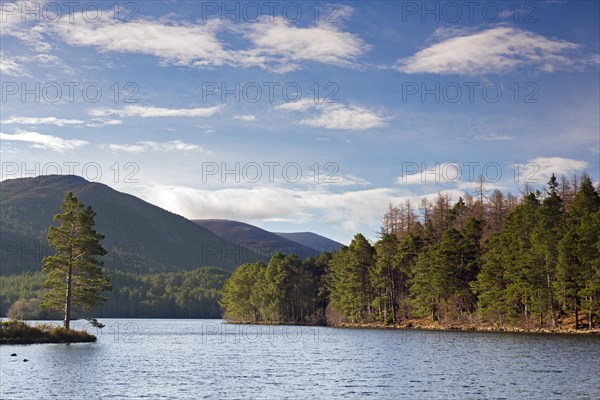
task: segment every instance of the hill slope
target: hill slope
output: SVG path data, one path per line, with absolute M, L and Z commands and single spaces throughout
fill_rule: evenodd
M 237 221 L 217 219 L 205 219 L 201 220 L 194 220 L 194 222 L 210 230 L 219 236 L 241 246 L 248 248 L 261 255 L 269 257 L 278 251 L 284 254 L 296 253 L 302 259 L 312 256 L 318 256 L 319 251 L 260 228 L 252 225 Z
M 282 237 L 313 249 L 319 252 L 331 252 L 339 250 L 342 244 L 329 238 L 322 236 L 312 232 L 301 232 L 287 233 L 273 232 L 277 235 Z
M 0 273 L 7 274 L 39 270 L 43 256 L 51 252 L 46 243 L 47 228 L 53 223 L 53 215 L 58 213 L 66 192 L 71 191 L 86 205 L 91 206 L 97 214 L 95 221 L 97 231 L 106 236 L 102 243 L 109 253 L 104 257 L 105 267 L 131 272 L 165 271 L 182 269 L 189 270 L 203 266 L 216 266 L 231 270 L 241 263 L 255 261 L 260 258 L 252 251 L 223 239 L 209 230 L 182 217 L 148 203 L 134 196 L 119 192 L 103 184 L 90 182 L 78 176 L 51 175 L 32 178 L 19 178 L 0 182 L 0 225 L 2 266 Z

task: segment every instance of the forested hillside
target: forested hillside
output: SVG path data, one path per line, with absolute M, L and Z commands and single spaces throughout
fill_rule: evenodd
M 166 272 L 150 274 L 141 274 L 127 273 L 111 270 L 105 271 L 111 278 L 113 290 L 106 294 L 108 301 L 103 305 L 92 310 L 90 314 L 96 317 L 129 318 L 220 318 L 220 307 L 218 303 L 221 289 L 230 272 L 214 267 L 204 267 L 190 271 Z M 41 286 L 46 274 L 40 272 L 6 276 L 0 276 L 0 314 L 27 319 L 43 319 L 51 316 L 39 310 L 39 299 L 42 292 Z
M 553 175 L 545 192 L 527 192 L 518 198 L 496 190 L 487 197 L 481 187 L 479 196 L 467 196 L 452 204 L 449 197 L 441 194 L 432 202 L 423 199 L 417 212 L 410 203 L 390 207 L 384 216 L 380 239 L 373 245 L 358 233 L 350 245 L 335 252 L 327 262 L 324 255 L 319 260 L 302 263 L 293 257 L 277 255 L 266 265 L 259 263 L 241 265 L 233 274 L 224 287 L 221 301 L 227 318 L 238 321 L 303 323 L 336 319 L 352 323 L 397 323 L 411 319 L 427 318 L 432 321 L 477 324 L 486 323 L 498 328 L 511 324 L 528 328 L 565 325 L 569 319 L 576 328 L 597 326 L 600 312 L 600 198 L 588 176 L 557 180 Z

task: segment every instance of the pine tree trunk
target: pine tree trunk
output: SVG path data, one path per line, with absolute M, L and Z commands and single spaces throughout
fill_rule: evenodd
M 552 328 L 556 327 L 556 317 L 554 311 L 554 301 L 552 287 L 552 283 L 551 278 L 549 273 L 547 273 L 547 282 L 549 294 L 549 309 L 550 309 Z
M 64 317 L 64 327 L 67 331 L 70 327 L 71 313 L 71 306 L 72 284 L 72 268 L 73 267 L 69 266 L 67 280 L 67 284 L 65 304 Z
M 589 329 L 592 329 L 593 325 L 592 316 L 593 318 L 593 296 L 590 296 L 590 302 L 589 317 L 589 321 L 588 326 L 589 324 Z
M 575 329 L 578 329 L 579 327 L 579 311 L 577 302 L 576 300 L 575 307 Z

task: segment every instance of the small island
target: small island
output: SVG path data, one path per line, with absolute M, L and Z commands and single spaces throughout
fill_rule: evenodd
M 66 329 L 61 326 L 52 325 L 47 323 L 42 323 L 35 325 L 30 325 L 22 321 L 14 320 L 0 321 L 0 344 L 29 344 L 52 343 L 75 343 L 94 342 L 97 340 L 96 336 L 90 334 L 85 331 L 70 329 Z

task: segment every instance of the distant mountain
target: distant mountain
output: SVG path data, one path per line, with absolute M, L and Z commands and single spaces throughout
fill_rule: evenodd
M 302 259 L 320 254 L 318 250 L 273 233 L 252 225 L 241 222 L 231 220 L 215 219 L 201 219 L 192 221 L 210 230 L 219 236 L 229 241 L 250 249 L 263 256 L 270 257 L 278 251 L 284 254 L 296 253 Z
M 273 232 L 277 235 L 285 238 L 300 244 L 311 248 L 319 252 L 333 252 L 338 250 L 343 245 L 338 242 L 323 236 L 316 234 L 312 232 L 299 232 L 289 233 Z
M 78 176 L 66 175 L 51 175 L 32 178 L 19 178 L 0 182 L 0 208 L 1 274 L 8 274 L 40 270 L 43 256 L 52 253 L 46 243 L 47 227 L 55 223 L 52 216 L 61 212 L 60 208 L 66 192 L 72 191 L 81 202 L 92 207 L 96 213 L 96 230 L 106 236 L 102 243 L 109 253 L 103 258 L 106 267 L 129 272 L 148 272 L 196 269 L 201 266 L 214 266 L 232 270 L 239 264 L 264 259 L 248 249 L 216 235 L 211 231 L 185 218 L 148 203 L 134 196 L 119 192 L 103 184 L 90 182 Z

